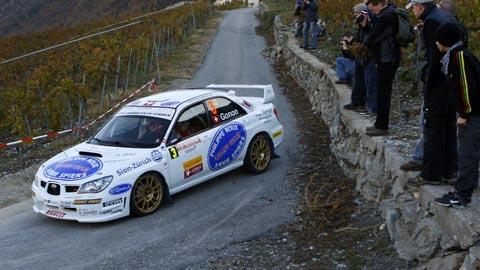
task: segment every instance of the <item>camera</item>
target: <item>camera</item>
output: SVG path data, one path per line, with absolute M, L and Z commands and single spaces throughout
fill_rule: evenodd
M 358 24 L 362 23 L 366 18 L 367 17 L 363 14 L 358 15 L 355 19 L 355 23 Z

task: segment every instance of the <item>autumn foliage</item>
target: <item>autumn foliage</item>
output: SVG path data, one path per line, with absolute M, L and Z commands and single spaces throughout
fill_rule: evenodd
M 167 55 L 186 39 L 194 28 L 201 26 L 211 14 L 211 6 L 205 1 L 197 1 L 190 4 L 140 19 L 140 23 L 115 31 L 56 49 L 37 54 L 23 59 L 0 65 L 0 142 L 23 136 L 43 134 L 50 130 L 58 130 L 80 126 L 99 115 L 122 99 L 130 92 L 158 74 L 158 59 Z M 108 29 L 132 22 L 128 21 L 122 24 L 111 25 L 113 21 L 103 21 L 98 23 L 54 31 L 10 37 L 0 40 L 0 61 L 8 59 L 78 37 Z

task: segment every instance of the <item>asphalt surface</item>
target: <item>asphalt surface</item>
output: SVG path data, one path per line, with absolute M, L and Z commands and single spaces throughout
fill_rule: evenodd
M 201 67 L 190 83 L 190 87 L 216 83 L 273 84 L 276 91 L 275 105 L 280 112 L 280 118 L 285 128 L 285 140 L 277 152 L 282 158 L 273 160 L 268 171 L 261 175 L 249 175 L 239 169 L 173 196 L 174 204 L 164 205 L 154 214 L 143 218 L 126 218 L 102 224 L 85 224 L 51 219 L 33 213 L 31 200 L 0 210 L 0 269 L 143 269 L 147 268 L 162 269 L 199 269 L 208 268 L 208 259 L 221 254 L 224 249 L 234 248 L 234 244 L 266 233 L 294 219 L 293 210 L 296 204 L 297 192 L 290 187 L 288 173 L 299 154 L 295 145 L 297 134 L 293 126 L 294 121 L 286 99 L 281 92 L 269 65 L 260 54 L 265 45 L 264 39 L 255 34 L 255 27 L 258 23 L 255 17 L 256 9 L 233 10 L 225 17 Z

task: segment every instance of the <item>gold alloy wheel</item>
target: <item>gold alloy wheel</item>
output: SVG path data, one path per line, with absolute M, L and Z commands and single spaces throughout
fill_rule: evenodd
M 255 140 L 252 145 L 251 154 L 251 158 L 253 165 L 257 170 L 261 171 L 265 170 L 269 163 L 271 155 L 270 152 L 271 152 L 269 142 L 262 136 L 258 136 Z
M 159 179 L 155 175 L 151 174 L 147 174 L 140 177 L 135 185 L 133 200 L 136 208 L 144 214 L 149 214 L 156 210 L 160 204 L 163 198 L 163 190 L 162 185 Z

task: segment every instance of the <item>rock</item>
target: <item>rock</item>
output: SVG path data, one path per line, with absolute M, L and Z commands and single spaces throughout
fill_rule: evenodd
M 435 255 L 438 250 L 440 246 L 440 241 L 442 236 L 442 232 L 440 226 L 431 218 L 424 218 L 418 223 L 415 229 L 415 246 L 417 250 L 416 258 L 422 261 L 426 261 Z
M 480 269 L 480 246 L 473 246 L 475 247 L 471 247 L 467 256 L 466 256 L 464 261 L 461 267 L 460 266 L 460 270 L 475 270 Z
M 444 256 L 438 257 L 433 258 L 430 262 L 424 265 L 417 268 L 417 270 L 455 270 L 459 269 L 460 266 L 465 257 L 466 253 L 467 252 L 460 252 L 462 253 L 457 253 Z

